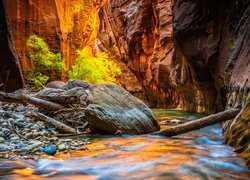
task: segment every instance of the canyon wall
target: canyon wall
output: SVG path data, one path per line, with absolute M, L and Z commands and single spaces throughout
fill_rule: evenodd
M 24 77 L 22 83 L 20 80 L 18 86 L 9 86 L 9 91 L 22 87 L 22 84 L 25 84 L 24 80 L 27 76 L 29 72 L 33 69 L 32 62 L 29 62 L 27 57 L 28 55 L 26 46 L 26 42 L 29 36 L 35 34 L 42 38 L 46 41 L 53 52 L 61 52 L 62 54 L 63 60 L 66 66 L 66 71 L 64 79 L 65 81 L 67 78 L 67 72 L 71 67 L 77 56 L 76 50 L 81 49 L 88 46 L 94 53 L 99 50 L 95 48 L 95 40 L 99 30 L 99 23 L 100 23 L 98 14 L 101 7 L 105 4 L 106 0 L 49 0 L 45 1 L 37 0 L 13 0 L 9 1 L 5 0 L 1 0 L 4 6 L 2 18 L 6 19 L 7 28 L 9 32 L 10 37 L 13 41 L 11 47 L 16 51 L 11 54 L 15 57 L 15 62 L 19 63 L 21 73 L 20 77 Z M 125 64 L 119 61 L 120 66 L 124 75 L 125 76 L 119 78 L 121 85 L 129 90 L 137 92 L 142 90 L 140 86 L 139 86 L 135 77 L 126 66 Z M 5 56 L 2 60 L 8 62 L 10 58 Z M 4 82 L 6 78 L 0 79 L 0 84 Z M 53 78 L 53 74 L 51 74 L 50 80 L 57 80 Z M 8 69 L 5 65 L 1 68 Z M 11 84 L 12 80 L 8 82 Z
M 20 68 L 19 63 L 17 60 L 16 54 L 14 49 L 13 48 L 13 40 L 10 35 L 10 33 L 7 27 L 6 15 L 5 13 L 4 6 L 2 1 L 0 1 L 0 91 L 9 91 L 22 87 L 23 83 L 23 81 Z
M 249 1 L 237 1 L 233 0 L 229 1 L 224 0 L 219 2 L 212 0 L 205 0 L 201 2 L 189 0 L 190 1 L 176 0 L 136 0 L 132 1 L 122 0 L 108 0 L 100 12 L 101 22 L 100 32 L 98 36 L 98 46 L 107 51 L 111 52 L 121 59 L 132 71 L 138 79 L 146 94 L 147 99 L 152 107 L 179 107 L 185 110 L 198 112 L 209 113 L 220 111 L 224 109 L 227 103 L 227 97 L 228 93 L 245 86 L 249 86 L 248 78 L 249 74 L 249 26 L 247 23 L 249 19 Z
M 68 71 L 77 56 L 76 50 L 87 46 L 91 47 L 93 52 L 105 51 L 122 67 L 123 75 L 119 78 L 123 87 L 136 94 L 138 94 L 153 107 L 180 108 L 184 110 L 205 113 L 209 114 L 233 107 L 243 107 L 240 115 L 232 121 L 225 122 L 224 129 L 227 142 L 236 147 L 238 152 L 249 154 L 249 133 L 250 71 L 250 0 L 205 0 L 201 1 L 187 0 L 49 0 L 45 1 L 35 0 L 0 0 L 0 44 L 1 48 L 0 55 L 0 90 L 10 91 L 16 89 L 24 84 L 24 79 L 33 67 L 27 59 L 27 51 L 25 47 L 26 40 L 30 35 L 35 34 L 45 39 L 53 52 L 61 52 Z
M 249 129 L 250 95 L 250 17 L 250 0 L 223 0 L 219 1 L 211 0 L 198 1 L 188 0 L 136 0 L 132 1 L 122 0 L 108 0 L 100 12 L 101 22 L 100 32 L 98 38 L 98 44 L 101 48 L 111 52 L 124 61 L 136 76 L 143 88 L 147 98 L 152 107 L 179 107 L 185 110 L 198 112 L 209 113 L 221 111 L 227 108 L 236 107 L 241 107 L 242 111 L 235 119 L 224 124 L 224 132 L 228 143 L 236 147 L 238 152 L 242 153 L 247 160 L 247 165 L 250 166 L 250 159 L 249 154 L 250 150 L 249 141 L 250 133 Z
M 179 78 L 172 74 L 176 74 L 176 66 L 172 66 L 172 57 L 174 52 L 172 34 L 172 4 L 171 0 L 161 0 L 157 1 L 147 0 L 136 0 L 132 1 L 122 0 L 107 0 L 107 2 L 100 12 L 99 16 L 101 21 L 100 26 L 100 33 L 99 33 L 96 45 L 101 49 L 109 52 L 124 62 L 136 76 L 145 93 L 145 99 L 153 107 L 176 107 L 180 102 L 179 94 L 174 91 L 172 87 L 172 82 Z

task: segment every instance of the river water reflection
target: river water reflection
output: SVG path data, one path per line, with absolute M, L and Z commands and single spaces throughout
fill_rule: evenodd
M 32 160 L 23 160 L 13 161 L 1 160 L 0 165 L 0 179 L 75 179 L 98 179 L 102 180 L 123 179 L 145 179 L 194 180 L 206 179 L 210 180 L 223 179 L 227 180 L 234 179 L 250 179 L 249 171 L 245 168 L 243 160 L 237 157 L 237 155 L 230 146 L 224 144 L 220 125 L 215 125 L 210 127 L 199 130 L 172 138 L 168 138 L 161 136 L 130 136 L 126 135 L 118 136 L 94 136 L 90 138 L 91 144 L 87 145 L 89 151 L 83 151 L 63 153 L 59 153 L 54 157 L 45 157 L 48 159 Z M 162 125 L 170 119 L 180 119 L 183 121 L 195 119 L 201 117 L 201 115 L 173 110 L 155 110 L 156 115 Z

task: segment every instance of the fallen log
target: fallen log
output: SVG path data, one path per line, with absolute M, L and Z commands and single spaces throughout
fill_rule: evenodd
M 41 99 L 40 99 L 26 95 L 22 95 L 21 98 L 22 98 L 24 102 L 29 103 L 36 106 L 46 109 L 51 110 L 57 110 L 64 109 L 65 107 L 59 104 L 52 102 Z
M 76 130 L 73 128 L 68 126 L 63 123 L 56 120 L 50 117 L 44 115 L 38 112 L 34 113 L 31 113 L 25 116 L 32 118 L 36 121 L 42 121 L 54 127 L 59 131 L 63 133 L 76 133 Z
M 57 114 L 64 113 L 75 112 L 84 113 L 86 109 L 87 108 L 67 108 L 65 109 L 61 109 L 57 111 L 54 112 L 55 116 Z
M 51 101 L 56 103 L 63 104 L 79 104 L 80 102 L 80 100 L 78 96 L 70 95 L 64 95 L 58 94 L 56 95 L 42 95 L 36 96 L 37 98 Z
M 11 93 L 7 93 L 0 91 L 0 101 L 4 102 L 15 103 L 24 103 L 24 102 L 20 96 L 19 94 L 19 96 Z
M 235 117 L 240 111 L 240 109 L 230 109 L 228 110 L 214 114 L 192 121 L 179 125 L 167 129 L 161 130 L 150 134 L 157 135 L 162 135 L 167 136 L 169 137 L 179 135 L 188 132 L 196 130 L 212 125 L 229 120 Z
M 12 103 L 19 103 L 24 104 L 28 103 L 45 109 L 52 110 L 56 110 L 65 109 L 65 107 L 64 106 L 54 102 L 52 102 L 45 100 L 30 96 L 26 94 L 18 95 L 12 93 L 8 93 L 2 92 L 0 90 L 0 101 Z

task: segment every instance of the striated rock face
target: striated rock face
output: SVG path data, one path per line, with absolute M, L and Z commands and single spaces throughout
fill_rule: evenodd
M 101 24 L 100 31 L 96 45 L 101 49 L 105 50 L 113 54 L 124 62 L 136 76 L 144 90 L 147 99 L 152 107 L 176 106 L 178 103 L 178 96 L 172 89 L 172 87 L 169 88 L 171 80 L 170 76 L 176 68 L 171 66 L 172 62 L 173 47 L 172 32 L 172 4 L 171 0 L 137 0 L 133 1 L 121 0 L 108 0 L 100 13 Z
M 141 84 L 152 107 L 179 107 L 185 110 L 208 113 L 219 111 L 224 109 L 226 105 L 226 97 L 231 87 L 238 88 L 242 87 L 246 84 L 249 73 L 249 24 L 249 1 L 240 2 L 232 0 L 216 2 L 212 0 L 207 0 L 200 2 L 190 0 L 186 1 L 180 0 L 171 1 L 157 0 L 141 0 L 131 1 L 121 0 L 117 1 L 113 0 L 108 0 L 100 12 L 101 22 L 100 32 L 98 38 L 98 46 L 111 52 L 124 61 L 136 76 Z
M 237 152 L 241 153 L 247 160 L 247 166 L 250 167 L 250 147 L 249 116 L 250 108 L 249 104 L 250 100 L 250 85 L 249 81 L 250 73 L 250 28 L 249 24 L 250 20 L 250 0 L 245 1 L 225 0 L 219 2 L 210 0 L 196 2 L 192 1 L 175 0 L 173 11 L 173 19 L 174 35 L 176 46 L 174 59 L 183 59 L 188 65 L 190 73 L 188 77 L 192 79 L 192 83 L 205 99 L 205 107 L 208 112 L 219 111 L 225 108 L 236 107 L 242 107 L 242 111 L 239 114 L 233 121 L 229 121 L 224 124 L 224 131 L 227 143 L 235 147 Z M 203 98 L 199 97 L 200 103 Z
M 197 107 L 202 107 L 208 112 L 220 111 L 226 106 L 226 94 L 232 91 L 231 87 L 238 88 L 242 87 L 247 84 L 250 71 L 250 64 L 249 66 L 250 55 L 249 51 L 250 35 L 249 30 L 250 10 L 249 1 L 223 1 L 217 2 L 210 0 L 200 2 L 176 0 L 174 4 L 173 13 L 173 18 L 174 36 L 176 43 L 176 51 L 174 59 L 182 59 L 187 65 L 188 72 L 187 77 L 191 82 L 191 86 L 193 86 L 195 91 L 199 94 L 196 99 L 200 101 Z
M 243 106 L 244 108 L 239 116 L 232 122 L 229 121 L 225 126 L 225 133 L 227 141 L 232 145 L 239 148 L 239 152 L 249 153 L 249 132 L 247 124 L 249 124 L 249 99 L 246 100 L 250 90 L 250 84 L 249 80 L 250 74 L 250 1 L 224 0 L 220 1 L 210 0 L 199 1 L 187 0 L 176 0 L 172 1 L 154 0 L 136 0 L 132 1 L 120 0 L 108 0 L 106 5 L 102 9 L 100 13 L 101 21 L 100 33 L 98 37 L 99 46 L 110 51 L 115 54 L 126 63 L 129 68 L 134 72 L 145 91 L 146 95 L 152 106 L 169 107 L 180 107 L 185 110 L 198 112 L 211 113 L 224 110 L 225 108 Z

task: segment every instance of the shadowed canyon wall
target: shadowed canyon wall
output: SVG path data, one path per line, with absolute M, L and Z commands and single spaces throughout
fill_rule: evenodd
M 98 37 L 99 46 L 119 56 L 135 74 L 144 89 L 148 100 L 153 107 L 180 107 L 185 110 L 208 113 L 218 112 L 230 107 L 243 107 L 241 112 L 235 119 L 224 124 L 224 130 L 226 137 L 226 141 L 237 148 L 236 151 L 241 153 L 247 160 L 247 165 L 250 166 L 250 133 L 249 129 L 250 95 L 250 17 L 250 0 L 223 0 L 219 1 L 211 0 L 196 1 L 192 0 L 176 0 L 172 1 L 162 0 L 136 0 L 132 1 L 120 0 L 108 0 L 106 5 L 102 9 L 100 13 L 101 21 L 100 33 Z
M 2 0 L 1 2 L 0 0 L 0 91 L 11 91 L 18 88 L 22 87 L 23 83 L 23 81 L 20 69 L 18 60 L 16 56 L 15 51 L 13 48 L 13 39 L 11 39 L 11 33 L 7 27 L 7 25 L 6 16 Z
M 192 111 L 210 113 L 220 111 L 224 109 L 227 103 L 227 95 L 234 89 L 241 88 L 247 86 L 249 73 L 249 24 L 249 1 L 224 0 L 219 2 L 212 0 L 197 1 L 169 0 L 136 0 L 132 1 L 122 0 L 108 0 L 100 12 L 101 22 L 100 32 L 98 38 L 98 46 L 115 54 L 123 60 L 136 76 L 141 84 L 152 107 L 180 107 L 185 110 Z
M 146 99 L 152 107 L 176 107 L 179 103 L 179 95 L 171 88 L 172 77 L 176 80 L 176 76 L 172 76 L 175 71 L 175 67 L 171 66 L 173 50 L 172 27 L 172 4 L 171 0 L 152 1 L 150 0 L 136 0 L 132 1 L 122 0 L 108 0 L 100 13 L 101 24 L 97 42 L 98 47 L 115 55 L 123 61 L 131 70 L 136 76 L 144 90 L 146 97 Z

